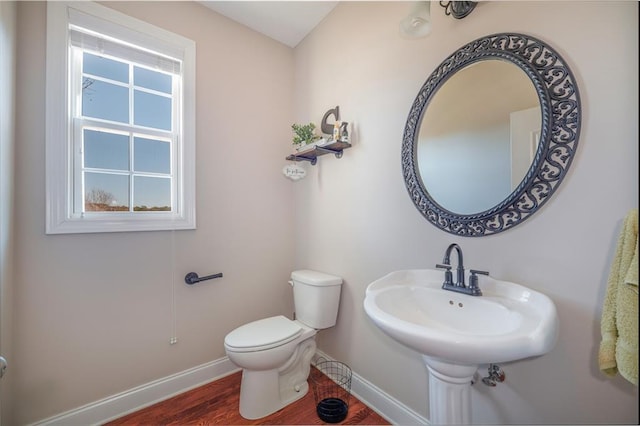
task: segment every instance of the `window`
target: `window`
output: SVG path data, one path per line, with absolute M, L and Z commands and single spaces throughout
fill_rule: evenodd
M 65 233 L 133 231 L 195 228 L 195 44 L 191 41 L 91 2 L 47 2 L 47 91 L 46 110 L 47 213 L 46 230 L 48 234 Z

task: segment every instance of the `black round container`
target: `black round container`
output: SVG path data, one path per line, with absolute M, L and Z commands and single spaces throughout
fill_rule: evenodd
M 342 421 L 346 418 L 348 411 L 348 406 L 345 402 L 340 399 L 336 398 L 325 398 L 317 404 L 317 413 L 320 419 L 328 423 L 338 423 Z
M 319 418 L 326 423 L 339 423 L 346 419 L 348 413 L 352 373 L 350 368 L 346 364 L 336 361 L 327 361 L 321 358 L 316 363 L 315 367 L 311 369 L 309 378 L 312 386 L 316 405 L 316 411 Z

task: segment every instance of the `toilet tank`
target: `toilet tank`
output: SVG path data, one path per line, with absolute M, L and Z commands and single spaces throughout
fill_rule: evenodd
M 334 326 L 336 322 L 339 304 L 342 281 L 341 277 L 331 275 L 320 272 L 309 270 L 298 270 L 291 273 L 291 281 L 293 288 L 295 311 L 297 320 L 314 329 L 322 329 Z

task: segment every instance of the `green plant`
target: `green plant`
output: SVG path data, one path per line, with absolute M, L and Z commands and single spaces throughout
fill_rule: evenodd
M 303 125 L 297 124 L 292 124 L 292 129 L 294 133 L 293 140 L 293 145 L 306 145 L 315 141 L 321 137 L 315 134 L 315 124 L 313 123 Z

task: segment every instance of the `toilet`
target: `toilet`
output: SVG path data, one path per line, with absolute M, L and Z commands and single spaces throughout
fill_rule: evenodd
M 307 380 L 310 372 L 311 361 L 316 349 L 315 336 L 318 330 L 334 326 L 337 318 L 342 278 L 320 272 L 309 270 L 292 271 L 290 283 L 293 287 L 295 314 L 296 319 L 292 320 L 280 315 L 251 322 L 235 329 L 226 335 L 224 342 L 226 354 L 232 362 L 243 369 L 240 393 L 239 409 L 241 416 L 247 419 L 259 419 L 275 412 L 306 395 L 309 388 Z

